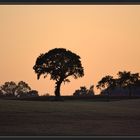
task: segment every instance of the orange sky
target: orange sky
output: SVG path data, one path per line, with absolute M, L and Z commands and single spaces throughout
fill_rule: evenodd
M 82 86 L 89 88 L 92 84 L 96 85 L 99 80 L 104 76 L 108 74 L 116 76 L 117 72 L 125 70 L 135 72 L 140 72 L 140 55 L 139 57 L 140 49 L 140 5 L 0 5 L 0 67 L 0 85 L 7 81 L 13 81 L 17 82 L 22 80 L 28 83 L 32 89 L 38 90 L 40 94 L 48 93 L 52 95 L 54 94 L 54 82 L 48 78 L 45 79 L 42 77 L 38 80 L 32 68 L 36 60 L 40 53 L 44 53 L 54 48 L 59 47 L 66 48 L 76 53 L 81 56 L 81 61 L 85 72 L 85 76 L 76 80 L 72 78 L 70 83 L 62 84 L 61 91 L 61 95 L 72 95 L 75 90 Z M 100 92 L 95 89 L 96 93 Z

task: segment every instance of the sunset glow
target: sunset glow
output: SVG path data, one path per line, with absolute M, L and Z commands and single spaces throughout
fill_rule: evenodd
M 1 18 L 0 28 L 0 85 L 7 81 L 13 81 L 18 82 L 22 80 L 28 83 L 32 89 L 38 90 L 40 95 L 47 93 L 54 95 L 55 80 L 54 82 L 48 77 L 44 79 L 43 76 L 38 80 L 33 68 L 37 57 L 42 53 L 48 52 L 50 49 L 57 48 L 66 48 L 77 54 L 81 57 L 81 62 L 84 68 L 84 77 L 75 80 L 73 77 L 69 77 L 71 83 L 62 84 L 61 91 L 61 95 L 72 95 L 76 89 L 80 89 L 80 86 L 85 86 L 88 88 L 92 85 L 96 86 L 97 82 L 104 76 L 109 74 L 115 77 L 118 71 L 123 71 L 123 70 L 135 72 L 140 72 L 140 32 L 140 5 L 0 5 L 0 20 Z M 94 89 L 97 95 L 100 91 L 95 88 Z

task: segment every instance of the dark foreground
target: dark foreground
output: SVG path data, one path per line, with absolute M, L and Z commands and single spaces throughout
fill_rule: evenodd
M 95 136 L 100 135 L 98 136 L 111 135 L 128 135 L 126 136 L 133 135 L 140 135 L 140 99 L 131 99 L 133 100 L 110 101 L 111 102 L 99 101 L 94 102 L 94 100 L 90 101 L 71 100 L 62 102 L 34 101 L 0 100 L 0 136 L 41 136 Z

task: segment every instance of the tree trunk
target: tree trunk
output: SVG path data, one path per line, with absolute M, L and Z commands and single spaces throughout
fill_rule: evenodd
M 63 81 L 63 80 L 60 79 L 60 80 L 56 82 L 55 91 L 55 100 L 58 100 L 56 101 L 61 100 L 63 100 L 61 98 L 60 91 L 60 87 Z

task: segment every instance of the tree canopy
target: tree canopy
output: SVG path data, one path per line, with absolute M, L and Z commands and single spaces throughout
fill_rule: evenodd
M 44 54 L 40 54 L 37 58 L 35 64 L 33 68 L 34 70 L 37 75 L 37 79 L 39 79 L 41 75 L 44 75 L 44 78 L 47 77 L 48 73 L 50 75 L 50 79 L 54 80 L 56 81 L 55 94 L 56 96 L 60 96 L 60 86 L 62 82 L 70 82 L 70 80 L 66 77 L 72 76 L 76 79 L 80 77 L 84 76 L 84 70 L 81 63 L 80 58 L 80 56 L 74 53 L 69 50 L 67 50 L 64 48 L 56 48 L 49 51 Z
M 118 75 L 119 79 L 118 77 L 118 82 L 122 87 L 126 87 L 135 85 L 138 81 L 140 77 L 139 74 L 140 73 L 131 73 L 130 71 L 126 72 L 128 71 L 122 71 L 124 72 L 119 71 L 117 75 Z
M 96 87 L 100 89 L 108 88 L 115 83 L 112 81 L 114 81 L 113 78 L 113 76 L 108 75 L 106 76 L 105 76 L 99 81 L 97 86 Z
M 11 82 L 5 82 L 1 87 L 1 89 L 2 93 L 6 95 L 7 96 L 14 96 L 15 94 L 15 93 L 17 86 L 15 82 L 13 81 L 9 81 Z

